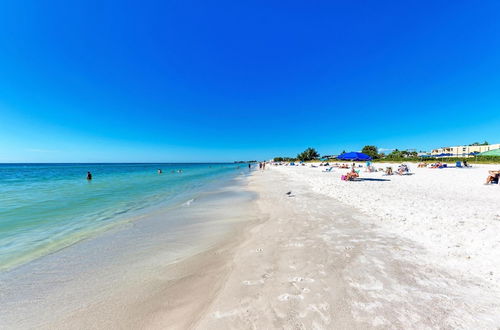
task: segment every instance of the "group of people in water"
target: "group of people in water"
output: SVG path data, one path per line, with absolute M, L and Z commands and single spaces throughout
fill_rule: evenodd
M 162 169 L 158 169 L 157 172 L 158 174 L 162 174 L 163 173 Z M 182 173 L 183 171 L 184 170 L 180 169 L 176 171 L 179 173 Z M 171 173 L 175 173 L 176 172 L 175 170 L 171 170 Z
M 93 178 L 92 174 L 89 170 L 87 173 L 86 179 L 89 181 L 91 181 Z M 177 170 L 171 170 L 171 173 L 181 173 L 184 171 L 181 169 Z M 157 172 L 158 174 L 162 174 L 163 173 L 162 169 L 158 169 Z

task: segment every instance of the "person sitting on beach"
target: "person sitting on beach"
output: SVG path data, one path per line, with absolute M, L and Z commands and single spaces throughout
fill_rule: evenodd
M 385 174 L 388 175 L 393 175 L 393 172 L 392 167 L 386 167 L 386 169 Z
M 463 161 L 463 165 L 464 167 L 468 167 L 468 163 L 467 160 L 464 159 Z
M 486 180 L 485 184 L 499 183 L 500 174 L 500 170 L 496 171 L 490 170 L 489 173 L 489 175 Z
M 442 163 L 441 162 L 438 162 L 434 164 L 430 167 L 434 169 L 436 168 L 440 168 L 442 165 Z
M 397 173 L 400 175 L 405 175 L 403 174 L 409 173 L 409 170 L 407 166 L 408 165 L 402 164 L 398 167 L 398 169 Z
M 354 179 L 359 177 L 359 174 L 355 171 L 354 167 L 352 170 L 345 175 L 345 180 L 348 181 L 354 180 Z
M 377 171 L 375 167 L 372 165 L 368 165 L 366 168 L 366 172 L 371 172 L 369 173 L 374 172 L 375 172 Z

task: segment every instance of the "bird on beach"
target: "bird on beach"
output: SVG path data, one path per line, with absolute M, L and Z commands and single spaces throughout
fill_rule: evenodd
M 290 197 L 292 193 L 291 191 L 287 192 L 286 195 L 288 195 Z

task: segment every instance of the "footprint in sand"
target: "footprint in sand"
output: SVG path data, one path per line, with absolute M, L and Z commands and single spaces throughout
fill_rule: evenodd
M 304 298 L 304 296 L 302 295 L 295 295 L 286 293 L 279 296 L 278 295 L 278 300 L 281 301 L 298 300 L 303 300 Z
M 246 280 L 242 281 L 243 284 L 247 286 L 259 285 L 264 283 L 264 280 L 262 279 L 258 280 Z
M 289 280 L 287 281 L 292 282 L 302 282 L 313 283 L 315 280 L 311 278 L 295 277 L 291 277 L 287 279 Z
M 237 309 L 229 311 L 225 312 L 223 312 L 217 311 L 212 314 L 213 317 L 217 319 L 219 319 L 232 316 L 239 314 L 240 311 Z
M 286 244 L 285 243 L 284 247 L 303 247 L 304 245 L 303 243 L 299 242 L 291 242 Z

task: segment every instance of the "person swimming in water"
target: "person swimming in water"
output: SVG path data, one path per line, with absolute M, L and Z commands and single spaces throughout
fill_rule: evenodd
M 159 168 L 157 172 L 159 173 L 157 174 L 162 174 L 162 170 L 160 169 Z
M 88 170 L 86 179 L 90 181 L 91 179 L 92 181 L 92 176 L 91 171 L 90 173 Z

